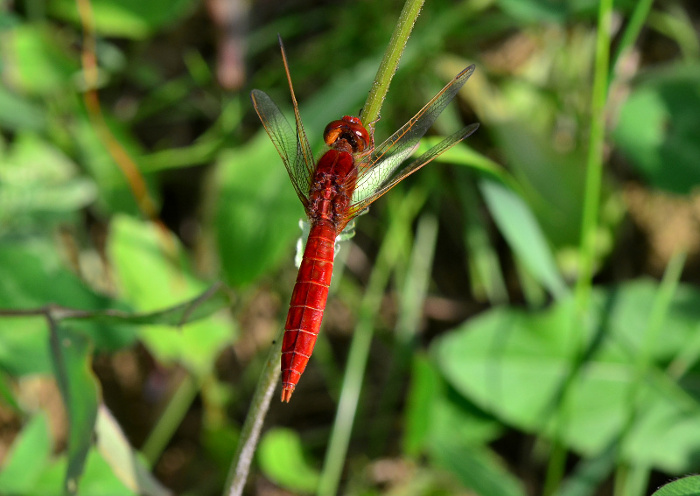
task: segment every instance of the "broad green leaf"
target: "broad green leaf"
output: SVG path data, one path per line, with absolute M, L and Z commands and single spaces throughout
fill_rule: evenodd
M 45 95 L 57 93 L 73 86 L 73 78 L 80 67 L 78 59 L 71 54 L 68 48 L 69 39 L 60 37 L 57 30 L 50 30 L 48 26 L 37 24 L 21 24 L 3 34 L 3 41 L 0 45 L 0 56 L 3 62 L 4 78 L 13 86 L 28 94 Z
M 44 110 L 41 106 L 35 104 L 25 97 L 15 94 L 4 87 L 0 85 L 0 106 L 3 110 L 0 114 L 0 127 L 11 130 L 40 131 L 44 129 L 46 125 L 46 120 Z
M 217 167 L 215 183 L 218 189 L 217 193 L 214 218 L 219 254 L 227 280 L 233 285 L 238 286 L 250 283 L 285 258 L 292 262 L 294 253 L 292 240 L 300 235 L 299 220 L 305 217 L 301 204 L 295 194 L 287 174 L 272 144 L 264 132 L 260 132 L 254 140 L 243 149 L 222 153 Z
M 9 452 L 5 457 L 0 475 L 0 494 L 31 494 L 35 486 L 37 478 L 47 467 L 52 453 L 51 438 L 46 414 L 34 415 L 16 438 Z
M 119 479 L 119 469 L 129 470 L 131 467 L 116 467 L 112 466 L 103 458 L 103 454 L 91 449 L 87 457 L 85 471 L 80 482 L 80 495 L 101 496 L 150 496 L 157 493 L 140 492 L 129 488 Z M 171 494 L 163 491 L 162 495 Z
M 652 368 L 639 380 L 636 357 L 643 343 L 644 334 L 658 286 L 648 281 L 637 281 L 620 287 L 595 291 L 585 336 L 577 336 L 575 342 L 585 343 L 585 362 L 572 379 L 566 404 L 559 404 L 560 395 L 579 354 L 567 331 L 571 327 L 572 300 L 565 300 L 543 312 L 527 312 L 504 308 L 491 310 L 435 343 L 436 358 L 449 383 L 469 399 L 505 422 L 528 431 L 550 436 L 558 408 L 565 408 L 567 421 L 561 432 L 565 443 L 585 456 L 595 456 L 617 439 L 622 439 L 622 457 L 632 463 L 648 464 L 675 473 L 690 469 L 693 454 L 700 443 L 700 432 L 694 427 L 700 420 L 700 407 L 691 395 L 659 369 Z M 687 286 L 680 286 L 668 310 L 663 326 L 663 339 L 655 343 L 653 359 L 659 367 L 682 352 L 684 346 L 697 332 L 697 323 L 700 318 L 700 292 Z M 634 392 L 639 402 L 630 401 Z M 637 420 L 628 428 L 630 418 Z
M 557 298 L 562 298 L 568 294 L 568 289 L 558 269 L 551 250 L 537 220 L 529 207 L 515 192 L 501 184 L 490 180 L 481 180 L 480 186 L 486 202 L 492 215 L 501 232 L 508 242 L 511 248 L 537 280 L 544 286 Z
M 30 240 L 0 243 L 0 300 L 5 309 L 39 309 L 50 303 L 88 311 L 109 308 L 124 309 L 124 305 L 94 293 L 66 268 L 54 244 L 38 238 Z M 15 375 L 49 372 L 50 362 L 48 354 L 48 333 L 44 316 L 9 318 L 0 319 L 0 364 L 8 371 Z M 113 350 L 129 345 L 135 338 L 135 331 L 126 327 L 112 324 L 108 325 L 86 322 L 74 324 L 90 336 L 96 347 L 101 350 Z
M 454 440 L 464 445 L 473 445 L 475 449 L 498 436 L 502 429 L 498 422 L 459 395 L 447 384 L 434 363 L 419 355 L 414 362 L 411 388 L 407 403 L 404 440 L 404 450 L 408 455 L 417 456 L 424 452 L 450 440 Z
M 87 338 L 68 329 L 65 325 L 57 324 L 51 331 L 51 354 L 57 382 L 62 395 L 68 418 L 68 445 L 67 450 L 68 462 L 64 486 L 68 494 L 77 494 L 80 478 L 83 472 L 85 461 L 92 444 L 99 400 L 101 394 L 99 384 L 91 369 L 91 354 L 92 348 Z
M 108 253 L 111 259 L 125 299 L 141 311 L 160 311 L 201 295 L 207 288 L 206 284 L 195 277 L 191 272 L 184 252 L 172 234 L 153 224 L 139 221 L 123 216 L 117 216 L 113 222 L 108 245 Z M 232 324 L 225 316 L 218 314 L 195 322 L 187 324 L 178 329 L 169 326 L 157 325 L 145 326 L 139 330 L 142 339 L 148 347 L 163 362 L 178 361 L 185 364 L 193 371 L 199 374 L 209 371 L 222 348 L 228 344 L 232 337 Z
M 316 490 L 320 477 L 319 471 L 306 464 L 301 441 L 297 433 L 288 429 L 275 428 L 269 431 L 263 436 L 258 449 L 257 458 L 264 474 L 277 484 L 295 492 L 311 493 Z
M 94 26 L 98 33 L 109 36 L 117 36 L 140 39 L 144 38 L 158 29 L 179 19 L 193 10 L 197 4 L 192 0 L 151 0 L 147 1 L 133 0 L 92 0 L 91 4 Z M 52 13 L 61 18 L 80 24 L 78 12 L 76 3 L 70 0 L 55 0 L 49 4 Z
M 463 485 L 473 490 L 475 494 L 482 496 L 523 496 L 527 494 L 519 480 L 512 474 L 508 472 L 503 463 L 498 460 L 497 456 L 488 449 L 467 443 L 462 443 L 456 438 L 443 438 L 431 447 L 430 456 L 434 463 L 448 470 L 457 476 Z
M 640 172 L 645 176 L 652 186 L 676 193 L 688 194 L 700 184 L 700 169 L 697 158 L 700 154 L 700 128 L 697 117 L 700 112 L 700 65 L 687 67 L 673 67 L 640 83 L 625 102 L 620 112 L 618 124 L 613 133 L 613 137 L 623 153 Z
M 663 486 L 654 492 L 652 496 L 700 496 L 700 476 L 695 475 L 695 476 L 684 477 L 669 483 Z
M 93 448 L 88 452 L 84 473 L 80 482 L 79 495 L 100 496 L 154 496 L 160 494 L 146 491 L 140 492 L 133 491 L 123 484 L 118 477 L 119 472 L 111 467 L 103 457 Z M 68 459 L 64 456 L 59 456 L 38 478 L 33 492 L 23 494 L 29 496 L 65 496 L 62 486 L 62 479 L 65 473 Z M 165 492 L 163 496 L 171 493 Z
M 19 231 L 50 227 L 54 224 L 71 220 L 75 213 L 91 203 L 96 197 L 97 191 L 95 186 L 90 180 L 79 177 L 77 167 L 59 150 L 32 134 L 22 133 L 17 136 L 9 153 L 4 156 L 0 155 L 0 233 L 10 230 Z

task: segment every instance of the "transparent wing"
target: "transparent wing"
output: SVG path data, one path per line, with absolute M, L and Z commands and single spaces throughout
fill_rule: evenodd
M 253 90 L 251 96 L 254 107 L 267 133 L 280 155 L 287 170 L 295 190 L 305 208 L 308 209 L 308 196 L 315 165 L 312 151 L 304 129 L 294 91 L 285 50 L 280 36 L 278 36 L 285 72 L 288 82 L 292 100 L 297 132 L 293 131 L 289 123 L 277 106 L 268 95 L 259 90 Z
M 461 72 L 437 94 L 412 118 L 389 138 L 375 148 L 366 162 L 361 164 L 349 214 L 349 217 L 356 215 L 399 182 L 475 131 L 478 125 L 468 126 L 444 140 L 433 148 L 406 166 L 399 168 L 406 158 L 410 156 L 418 145 L 420 140 L 470 77 L 476 67 L 472 64 Z
M 281 157 L 296 192 L 306 209 L 308 205 L 308 196 L 310 188 L 310 183 L 314 168 L 313 159 L 309 163 L 310 151 L 308 155 L 304 152 L 304 148 L 309 148 L 308 142 L 302 128 L 300 135 L 298 127 L 296 134 L 287 120 L 269 96 L 260 90 L 253 90 L 251 96 L 254 107 L 267 133 Z

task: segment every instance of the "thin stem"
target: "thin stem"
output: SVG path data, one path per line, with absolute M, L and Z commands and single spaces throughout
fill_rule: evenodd
M 249 411 L 242 429 L 236 453 L 232 461 L 223 495 L 238 496 L 242 494 L 259 438 L 262 426 L 280 375 L 280 361 L 283 335 L 284 329 L 278 335 L 269 353 L 254 394 Z
M 587 162 L 584 203 L 580 245 L 580 271 L 575 290 L 575 303 L 572 307 L 569 332 L 570 345 L 573 349 L 572 356 L 577 357 L 564 384 L 555 425 L 556 435 L 549 461 L 543 495 L 552 495 L 560 484 L 563 477 L 567 453 L 562 439 L 570 413 L 568 397 L 575 378 L 581 368 L 586 321 L 585 317 L 589 306 L 596 253 L 596 240 L 601 192 L 605 133 L 605 111 L 608 85 L 609 57 L 611 34 L 613 0 L 601 0 L 599 8 L 593 88 L 591 100 L 591 127 L 589 139 L 589 150 Z
M 612 80 L 613 74 L 621 56 L 626 52 L 634 45 L 645 22 L 650 12 L 653 0 L 640 0 L 637 3 L 621 38 L 618 46 L 612 58 L 610 69 L 609 79 Z
M 178 385 L 177 389 L 171 398 L 155 426 L 146 440 L 141 450 L 149 467 L 153 467 L 184 418 L 197 395 L 199 391 L 199 384 L 189 372 Z
M 584 207 L 580 242 L 581 266 L 576 288 L 577 307 L 579 312 L 583 311 L 587 307 L 590 296 L 595 256 L 595 245 L 601 193 L 601 188 L 605 134 L 605 111 L 608 82 L 609 52 L 611 39 L 611 29 L 613 0 L 601 0 L 599 12 L 596 52 L 595 70 L 591 106 L 591 127 L 589 141 L 585 188 Z
M 371 342 L 374 331 L 373 323 L 381 304 L 384 288 L 388 282 L 390 274 L 408 234 L 410 222 L 414 215 L 414 207 L 397 209 L 398 215 L 394 216 L 378 255 L 359 313 L 359 318 L 352 339 L 342 390 L 318 488 L 317 495 L 322 496 L 338 494 L 338 488 L 356 413 Z M 403 204 L 414 200 L 409 196 Z
M 399 62 L 404 49 L 423 4 L 425 0 L 407 0 L 399 17 L 398 21 L 376 75 L 365 104 L 360 114 L 360 118 L 365 125 L 374 128 L 373 123 L 379 118 L 381 107 L 388 91 L 391 81 L 398 67 Z

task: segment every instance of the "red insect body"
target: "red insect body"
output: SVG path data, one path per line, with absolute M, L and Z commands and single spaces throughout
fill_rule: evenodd
M 373 137 L 362 124 L 359 118 L 346 116 L 329 124 L 324 131 L 324 141 L 330 148 L 314 166 L 312 151 L 305 133 L 293 89 L 286 56 L 280 39 L 283 60 L 291 94 L 297 130 L 292 129 L 277 106 L 265 93 L 254 89 L 251 95 L 254 106 L 267 132 L 278 151 L 289 174 L 293 186 L 305 209 L 311 228 L 291 300 L 285 327 L 282 351 L 282 401 L 288 402 L 312 354 L 323 316 L 332 275 L 335 240 L 351 220 L 392 187 L 474 132 L 479 125 L 471 125 L 450 136 L 407 165 L 401 165 L 417 146 L 419 141 L 442 111 L 451 101 L 473 72 L 474 66 L 467 67 L 449 83 L 409 121 L 379 146 L 375 147 Z
M 317 166 L 309 199 L 311 204 L 309 208 L 311 228 L 293 292 L 286 323 L 282 351 L 282 401 L 288 402 L 310 358 L 319 332 L 326 303 L 332 275 L 335 239 L 344 226 L 345 215 L 355 186 L 356 170 L 351 152 L 332 149 L 324 154 Z M 337 143 L 336 148 L 347 148 L 347 143 Z

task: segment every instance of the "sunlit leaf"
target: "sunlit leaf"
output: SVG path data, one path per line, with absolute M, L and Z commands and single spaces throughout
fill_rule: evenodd
M 586 456 L 594 456 L 626 431 L 622 451 L 624 459 L 635 463 L 648 464 L 675 473 L 689 470 L 700 435 L 695 426 L 700 420 L 700 406 L 662 371 L 650 369 L 642 383 L 638 381 L 636 355 L 641 347 L 657 288 L 652 282 L 638 281 L 621 287 L 596 291 L 584 336 L 574 338 L 585 343 L 586 362 L 571 384 L 566 406 L 557 403 L 562 388 L 579 355 L 570 335 L 573 300 L 566 300 L 545 311 L 529 312 L 505 308 L 492 310 L 473 320 L 457 331 L 437 341 L 434 350 L 442 371 L 450 384 L 469 399 L 505 422 L 527 431 L 550 435 L 553 426 L 549 420 L 557 408 L 567 408 L 567 423 L 559 429 L 565 443 Z M 678 355 L 697 331 L 697 322 L 700 317 L 700 291 L 680 285 L 669 308 L 664 324 L 664 338 L 654 345 L 654 360 L 661 365 Z M 634 428 L 625 431 L 633 407 L 636 414 Z M 642 401 L 641 405 L 631 404 L 632 390 Z
M 47 26 L 38 23 L 18 25 L 7 33 L 3 33 L 3 41 L 0 54 L 7 63 L 4 64 L 5 78 L 18 88 L 27 93 L 44 95 L 58 92 L 72 86 L 72 78 L 80 67 L 78 60 L 70 54 L 68 47 L 68 40 L 59 36 L 58 32 L 49 30 Z M 3 113 L 8 110 L 4 108 Z
M 482 180 L 480 184 L 481 190 L 497 225 L 513 251 L 531 272 L 535 278 L 555 296 L 559 298 L 563 297 L 568 293 L 568 289 L 556 265 L 552 251 L 536 219 L 528 205 L 514 192 L 501 184 L 488 180 Z
M 198 297 L 207 289 L 206 284 L 191 273 L 180 245 L 171 234 L 159 226 L 125 217 L 117 217 L 113 222 L 108 250 L 123 292 L 124 298 L 141 311 L 161 311 L 175 305 L 182 305 L 183 301 Z M 163 361 L 181 361 L 198 373 L 210 370 L 219 352 L 232 339 L 232 325 L 225 316 L 218 314 L 185 325 L 175 331 L 171 326 L 151 325 L 139 328 L 141 337 L 149 348 Z M 198 309 L 196 305 L 184 308 Z
M 279 485 L 296 492 L 313 493 L 318 485 L 320 473 L 306 463 L 301 441 L 297 433 L 291 430 L 278 428 L 268 431 L 262 439 L 258 451 L 258 459 L 262 471 L 272 480 Z
M 51 456 L 52 448 L 47 416 L 43 414 L 38 414 L 31 419 L 16 438 L 9 452 L 5 457 L 0 475 L 0 494 L 30 494 L 35 487 L 37 478 L 46 468 Z
M 620 112 L 619 121 L 613 135 L 621 150 L 652 185 L 672 192 L 686 194 L 694 190 L 700 183 L 700 170 L 697 159 L 700 154 L 700 128 L 697 117 L 700 112 L 700 93 L 696 90 L 700 84 L 700 67 L 693 66 L 670 70 L 640 83 L 626 101 Z
M 696 496 L 700 495 L 700 476 L 694 476 L 684 477 L 667 484 L 658 489 L 652 496 Z
M 145 2 L 137 0 L 90 0 L 92 20 L 97 31 L 103 35 L 118 36 L 133 38 L 143 38 L 152 33 L 157 29 L 180 18 L 185 14 L 191 12 L 196 3 L 192 0 L 150 0 Z M 50 5 L 53 14 L 76 23 L 80 23 L 80 18 L 78 14 L 77 3 L 69 0 L 54 0 Z
M 145 463 L 139 458 L 138 454 L 131 446 L 114 418 L 103 404 L 99 409 L 96 426 L 96 432 L 97 438 L 96 447 L 102 459 L 109 468 L 109 472 L 112 478 L 117 477 L 124 486 L 128 488 L 136 494 L 147 496 L 166 496 L 171 494 L 149 471 Z M 99 479 L 92 473 L 86 473 L 83 483 L 83 490 L 94 477 L 95 485 L 99 485 Z

